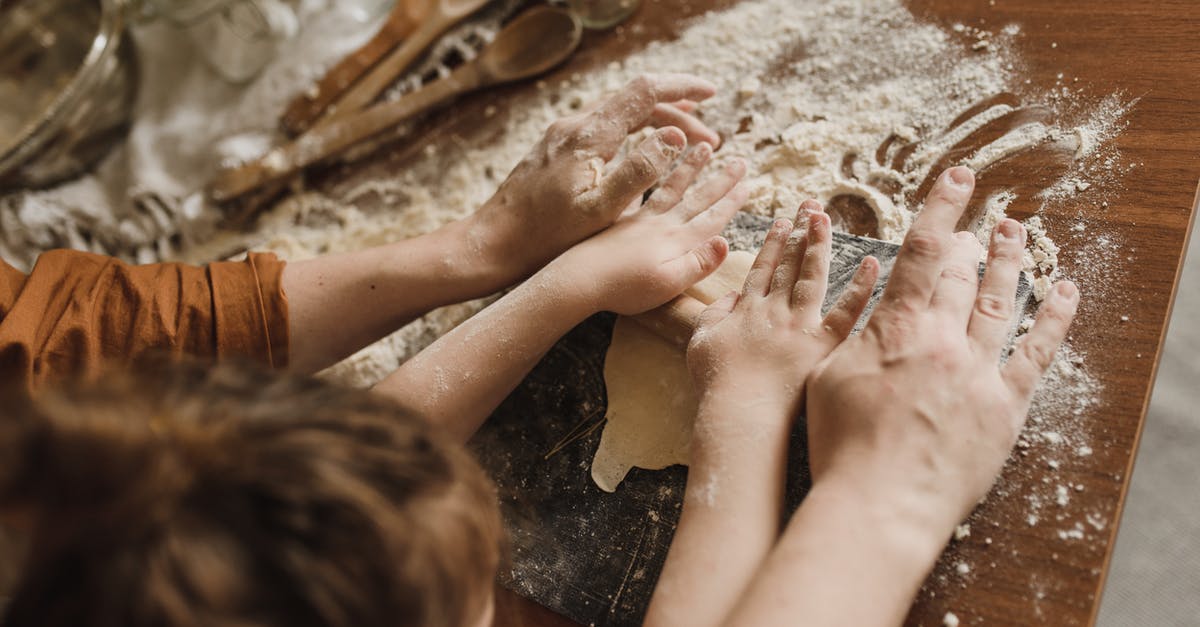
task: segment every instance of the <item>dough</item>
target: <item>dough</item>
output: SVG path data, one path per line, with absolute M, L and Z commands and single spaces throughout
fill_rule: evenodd
M 657 470 L 676 464 L 688 464 L 693 421 L 698 410 L 698 402 L 686 364 L 684 352 L 631 319 L 623 317 L 617 320 L 605 362 L 604 375 L 608 398 L 606 422 L 592 465 L 592 479 L 602 490 L 613 492 L 632 467 Z M 731 290 L 740 290 L 755 256 L 745 251 L 733 251 L 714 273 L 685 292 L 708 305 Z

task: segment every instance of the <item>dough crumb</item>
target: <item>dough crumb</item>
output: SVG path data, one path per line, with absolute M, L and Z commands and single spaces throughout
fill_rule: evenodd
M 958 627 L 960 623 L 959 618 L 952 612 L 946 612 L 943 618 L 942 623 L 943 627 Z

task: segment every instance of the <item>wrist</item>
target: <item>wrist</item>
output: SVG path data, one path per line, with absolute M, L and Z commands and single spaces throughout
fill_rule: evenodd
M 881 479 L 872 479 L 847 472 L 830 471 L 815 479 L 808 498 L 815 497 L 813 502 L 840 512 L 843 517 L 854 520 L 864 528 L 869 529 L 882 554 L 895 556 L 901 563 L 910 564 L 923 575 L 930 569 L 945 546 L 958 520 L 948 520 L 938 505 L 930 502 Z
M 567 264 L 561 263 L 561 257 L 536 272 L 520 285 L 519 289 L 531 291 L 539 306 L 552 309 L 562 319 L 572 321 L 572 326 L 603 310 L 598 304 L 599 300 L 575 275 Z
M 482 209 L 474 214 L 443 226 L 435 232 L 444 237 L 443 244 L 461 264 L 455 271 L 468 274 L 463 278 L 481 282 L 494 286 L 493 291 L 510 286 L 528 277 L 533 270 L 519 257 L 519 251 L 502 237 L 501 230 L 489 217 L 489 213 Z
M 799 405 L 792 397 L 776 388 L 770 388 L 757 382 L 748 383 L 737 378 L 725 379 L 712 379 L 701 388 L 693 444 L 701 449 L 713 446 L 724 448 L 731 442 L 744 442 L 757 450 L 761 450 L 761 446 L 786 440 L 794 426 L 799 410 Z
M 765 376 L 727 364 L 720 368 L 712 370 L 697 383 L 699 397 L 702 405 L 722 406 L 727 409 L 749 411 L 751 416 L 787 414 L 791 423 L 801 408 L 800 401 L 803 383 L 784 384 L 773 376 Z

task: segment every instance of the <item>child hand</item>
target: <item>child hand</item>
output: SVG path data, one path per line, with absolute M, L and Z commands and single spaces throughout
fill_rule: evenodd
M 715 270 L 727 256 L 729 244 L 718 234 L 748 198 L 746 187 L 738 184 L 747 169 L 743 161 L 737 160 L 684 197 L 685 192 L 711 157 L 712 150 L 707 143 L 701 143 L 688 153 L 679 165 L 645 204 L 620 219 L 616 224 L 570 249 L 547 267 L 569 289 L 577 290 L 582 302 L 592 311 L 608 310 L 623 315 L 633 315 L 663 304 Z
M 687 362 L 702 396 L 712 393 L 743 396 L 778 404 L 782 412 L 758 412 L 762 415 L 796 417 L 801 407 L 804 382 L 815 366 L 849 335 L 870 298 L 880 267 L 873 257 L 865 258 L 848 287 L 824 319 L 820 312 L 826 294 L 832 242 L 830 218 L 816 201 L 809 200 L 802 204 L 796 218 L 796 228 L 787 219 L 776 220 L 750 270 L 741 293 L 731 293 L 713 303 L 701 315 L 687 352 Z
M 688 143 L 717 145 L 721 138 L 690 113 L 696 102 L 711 97 L 716 91 L 711 83 L 689 75 L 643 75 L 590 111 L 561 119 L 552 124 L 543 138 L 517 166 L 491 199 L 471 219 L 470 235 L 484 252 L 483 263 L 500 268 L 506 279 L 514 280 L 527 276 L 571 246 L 612 224 L 626 210 L 640 205 L 643 194 L 660 180 Z M 605 173 L 608 162 L 613 160 L 629 135 L 649 125 L 659 129 Z
M 1004 365 L 999 364 L 1012 318 L 1026 235 L 1017 221 L 1002 220 L 992 238 L 986 272 L 981 284 L 976 273 L 981 246 L 971 233 L 952 233 L 974 189 L 970 170 L 956 167 L 940 176 L 905 241 L 886 290 L 863 333 L 840 345 L 810 378 L 807 402 L 810 456 L 814 486 L 829 483 L 839 493 L 848 493 L 909 535 L 903 541 L 927 549 L 930 564 L 952 530 L 986 494 L 1008 457 L 1024 422 L 1034 390 L 1067 332 L 1078 302 L 1078 291 L 1067 281 L 1056 285 L 1042 304 L 1035 324 Z

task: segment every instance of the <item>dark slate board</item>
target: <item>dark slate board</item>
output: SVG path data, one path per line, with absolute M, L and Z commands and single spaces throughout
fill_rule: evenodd
M 623 627 L 640 624 L 665 558 L 680 513 L 687 469 L 678 466 L 659 471 L 632 470 L 614 494 L 603 493 L 591 480 L 590 463 L 600 439 L 606 399 L 602 365 L 616 317 L 602 313 L 582 323 L 557 344 L 471 441 L 473 449 L 497 485 L 501 506 L 511 538 L 509 567 L 500 575 L 505 586 L 584 625 Z M 874 306 L 890 273 L 897 245 L 835 232 L 827 308 L 850 280 L 861 259 L 872 254 L 882 262 L 882 276 L 870 306 Z M 786 512 L 794 511 L 810 486 L 806 449 L 806 422 L 801 416 L 791 439 Z M 771 220 L 741 213 L 725 233 L 734 249 L 753 250 L 759 247 Z M 1018 296 L 1018 311 L 1026 309 L 1032 290 L 1023 279 Z

